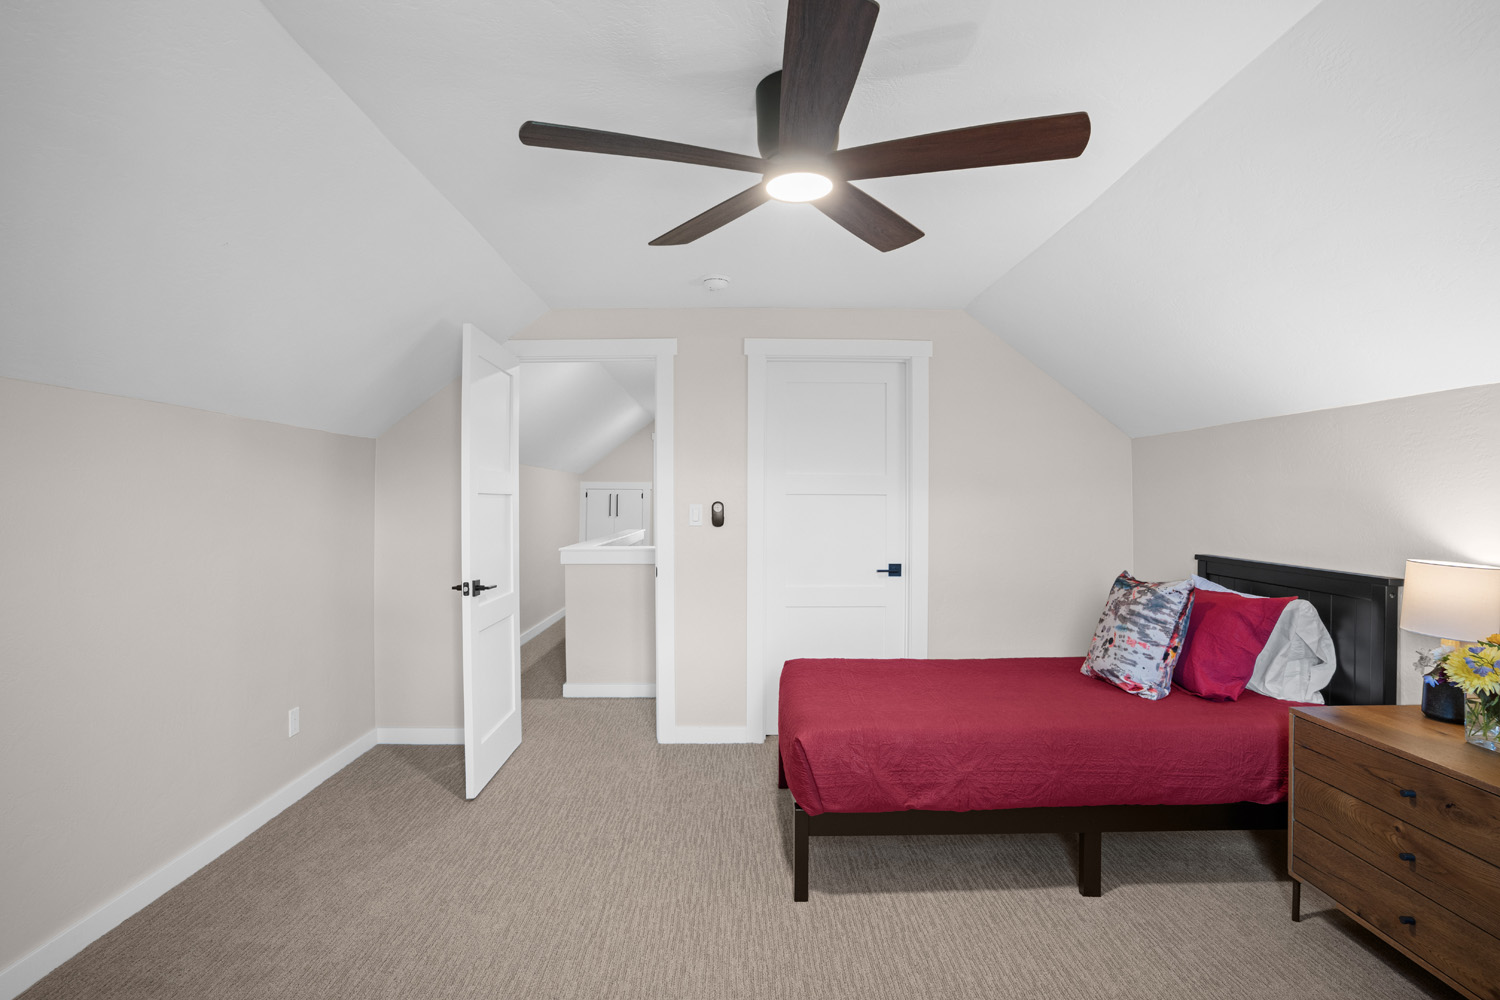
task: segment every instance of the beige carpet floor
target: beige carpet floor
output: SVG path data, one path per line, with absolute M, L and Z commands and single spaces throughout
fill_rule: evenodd
M 25 994 L 28 1000 L 103 998 L 867 998 L 1396 998 L 1456 996 L 1434 979 L 1375 940 L 1310 890 L 1304 923 L 1291 924 L 1282 835 L 1217 833 L 1105 836 L 1103 898 L 1084 899 L 1075 892 L 1075 848 L 1063 837 L 832 839 L 812 843 L 812 899 L 791 902 L 789 798 L 775 787 L 775 746 L 658 746 L 651 700 L 562 700 L 559 655 L 526 674 L 525 742 L 477 801 L 463 801 L 460 748 L 383 746 L 369 752 L 229 852 L 74 958 Z

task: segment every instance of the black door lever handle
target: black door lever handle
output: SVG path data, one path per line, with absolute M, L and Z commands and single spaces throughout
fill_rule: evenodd
M 875 572 L 889 574 L 890 577 L 902 577 L 902 564 L 898 563 L 889 563 L 887 569 L 880 569 Z
M 482 585 L 479 580 L 474 580 L 472 583 L 472 591 L 475 597 L 476 596 L 485 590 L 496 589 L 497 585 Z

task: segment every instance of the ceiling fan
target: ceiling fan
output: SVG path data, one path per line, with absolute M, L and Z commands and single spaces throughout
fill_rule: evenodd
M 530 121 L 520 127 L 519 138 L 527 145 L 691 163 L 762 174 L 764 180 L 649 242 L 654 246 L 689 244 L 772 199 L 810 203 L 847 230 L 884 253 L 922 238 L 922 231 L 853 184 L 854 180 L 1078 157 L 1091 137 L 1089 116 L 1082 112 L 974 126 L 838 150 L 839 127 L 865 55 L 879 10 L 876 0 L 789 0 L 782 69 L 762 79 L 756 90 L 759 157 L 632 135 Z

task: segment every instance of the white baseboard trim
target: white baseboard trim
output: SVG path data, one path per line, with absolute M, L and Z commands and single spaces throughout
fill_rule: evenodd
M 11 1000 L 89 945 L 224 853 L 375 745 L 376 733 L 373 729 L 331 755 L 254 806 L 27 955 L 0 972 L 0 1000 Z
M 574 683 L 565 682 L 563 686 L 563 698 L 654 698 L 656 694 L 656 683 L 614 683 L 596 684 Z
M 565 616 L 566 608 L 560 608 L 537 623 L 526 629 L 521 633 L 519 641 L 521 645 L 524 645 L 551 626 L 562 620 Z
M 758 736 L 751 737 L 747 726 L 682 726 L 678 725 L 658 731 L 658 742 L 664 744 L 717 744 L 740 743 L 764 743 L 764 737 Z
M 376 730 L 376 741 L 380 744 L 411 745 L 463 745 L 463 727 L 397 727 L 387 728 L 383 727 Z

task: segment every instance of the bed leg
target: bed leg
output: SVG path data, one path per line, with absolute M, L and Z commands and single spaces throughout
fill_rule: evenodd
M 1300 922 L 1301 918 L 1300 912 L 1301 906 L 1301 894 L 1302 884 L 1300 880 L 1294 879 L 1293 882 L 1291 912 L 1291 917 L 1293 922 Z
M 786 789 L 789 787 L 786 779 L 783 759 L 778 745 L 778 783 L 777 787 L 780 789 Z
M 808 864 L 809 818 L 801 806 L 794 803 L 794 901 L 799 902 L 807 901 L 809 897 L 808 876 Z
M 1102 895 L 1101 881 L 1102 865 L 1102 833 L 1098 831 L 1079 833 L 1079 874 L 1078 881 L 1080 895 L 1087 897 L 1098 897 Z

